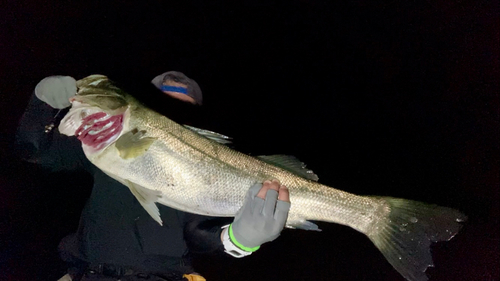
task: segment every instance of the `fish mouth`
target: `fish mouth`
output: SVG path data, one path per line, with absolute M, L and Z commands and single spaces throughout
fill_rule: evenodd
M 124 113 L 112 114 L 108 113 L 97 107 L 84 103 L 80 102 L 76 99 L 72 99 L 72 108 L 61 121 L 59 127 L 60 133 L 69 136 L 76 136 L 82 143 L 86 147 L 86 151 L 95 152 L 100 150 L 106 147 L 119 137 L 119 136 L 123 130 Z

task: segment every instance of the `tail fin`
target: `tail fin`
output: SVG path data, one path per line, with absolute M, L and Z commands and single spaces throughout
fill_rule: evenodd
M 389 204 L 390 212 L 387 218 L 380 220 L 380 225 L 373 230 L 368 236 L 389 262 L 402 276 L 411 281 L 424 281 L 428 279 L 425 273 L 426 269 L 433 266 L 432 257 L 430 251 L 430 242 L 447 241 L 454 237 L 461 227 L 460 223 L 465 221 L 466 217 L 458 211 L 450 208 L 442 207 L 409 200 L 383 197 L 383 199 Z

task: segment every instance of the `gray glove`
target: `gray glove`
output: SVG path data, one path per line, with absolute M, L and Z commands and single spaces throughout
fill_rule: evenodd
M 37 85 L 35 89 L 35 94 L 37 98 L 54 108 L 61 109 L 70 106 L 69 98 L 75 96 L 77 91 L 76 82 L 74 78 L 69 76 L 49 76 L 40 81 Z
M 247 196 L 243 205 L 236 215 L 234 221 L 229 228 L 229 237 L 233 243 L 243 250 L 250 252 L 256 251 L 261 244 L 272 241 L 277 238 L 284 227 L 288 216 L 288 212 L 290 208 L 290 202 L 287 202 L 278 200 L 278 192 L 271 189 L 267 191 L 265 200 L 256 196 L 259 191 L 262 187 L 262 184 L 256 184 L 249 189 Z

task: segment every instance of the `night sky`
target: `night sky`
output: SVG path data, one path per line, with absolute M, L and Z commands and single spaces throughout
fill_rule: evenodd
M 499 173 L 499 83 L 499 6 L 491 1 L 474 0 L 452 1 L 177 1 L 111 1 L 8 1 L 0 7 L 0 156 L 0 280 L 56 280 L 64 274 L 65 266 L 57 255 L 57 243 L 66 235 L 76 230 L 80 212 L 90 192 L 91 179 L 84 175 L 67 173 L 49 174 L 34 165 L 21 162 L 12 152 L 14 132 L 35 85 L 46 76 L 58 74 L 79 78 L 98 73 L 139 86 L 168 69 L 181 71 L 198 82 L 204 93 L 203 117 L 195 125 L 232 136 L 238 150 L 254 155 L 287 154 L 296 156 L 318 174 L 321 183 L 358 194 L 400 197 L 457 208 L 470 218 L 461 232 L 450 242 L 435 244 L 433 248 L 435 267 L 427 270 L 430 280 L 500 280 L 499 241 Z M 365 236 L 347 227 L 320 222 L 321 233 L 286 229 L 277 240 L 264 246 L 252 256 L 243 259 L 200 257 L 195 261 L 198 271 L 212 280 L 403 280 Z

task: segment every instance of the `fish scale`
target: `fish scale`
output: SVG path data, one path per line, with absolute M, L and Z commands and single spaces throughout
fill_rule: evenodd
M 287 220 L 287 226 L 293 226 L 305 220 L 316 220 L 344 224 L 363 232 L 373 219 L 372 213 L 383 203 L 379 200 L 354 195 L 303 179 L 287 171 L 271 165 L 253 157 L 238 152 L 208 139 L 202 138 L 194 132 L 152 111 L 138 111 L 136 118 L 137 122 L 131 126 L 138 126 L 142 123 L 150 123 L 155 125 L 151 127 L 149 136 L 156 136 L 160 139 L 165 139 L 170 135 L 175 137 L 167 145 L 170 149 L 192 154 L 192 158 L 181 170 L 183 174 L 190 174 L 192 178 L 204 179 L 208 175 L 220 174 L 216 177 L 222 179 L 216 183 L 211 184 L 212 189 L 222 191 L 227 194 L 239 194 L 232 199 L 231 206 L 241 206 L 248 187 L 256 183 L 272 178 L 277 179 L 289 188 L 290 197 L 293 202 L 288 216 L 296 220 Z M 234 208 L 230 208 L 221 213 L 205 213 L 214 216 L 235 216 Z M 167 153 L 155 165 L 163 165 L 163 163 L 172 163 L 172 156 Z M 193 189 L 203 189 L 198 182 L 184 183 Z M 197 167 L 200 162 L 206 164 L 205 168 Z M 210 171 L 201 175 L 195 173 L 198 171 Z M 237 177 L 230 179 L 231 174 L 238 173 Z M 359 211 L 358 206 L 362 206 L 364 213 Z M 154 152 L 159 156 L 163 151 Z M 192 211 L 187 208 L 182 211 Z M 219 166 L 211 163 L 218 162 Z M 154 123 L 149 120 L 156 120 Z
M 92 75 L 77 82 L 79 91 L 73 102 L 73 107 L 63 119 L 59 127 L 60 132 L 69 136 L 74 135 L 81 121 L 79 116 L 103 112 L 123 119 L 123 130 L 102 149 L 91 149 L 82 143 L 83 149 L 88 159 L 100 169 L 129 188 L 152 218 L 162 223 L 156 203 L 163 204 L 183 211 L 212 216 L 234 216 L 242 205 L 248 189 L 254 184 L 270 179 L 276 179 L 289 188 L 291 204 L 286 227 L 310 230 L 320 230 L 312 221 L 322 221 L 343 224 L 365 234 L 383 254 L 388 261 L 402 276 L 411 281 L 427 280 L 426 269 L 432 265 L 430 242 L 447 241 L 457 233 L 466 217 L 457 210 L 405 199 L 371 196 L 360 196 L 326 186 L 314 181 L 308 171 L 296 168 L 304 166 L 292 158 L 272 156 L 265 159 L 248 156 L 232 149 L 214 140 L 218 134 L 200 129 L 182 126 L 142 105 L 131 96 L 119 89 L 103 75 Z

